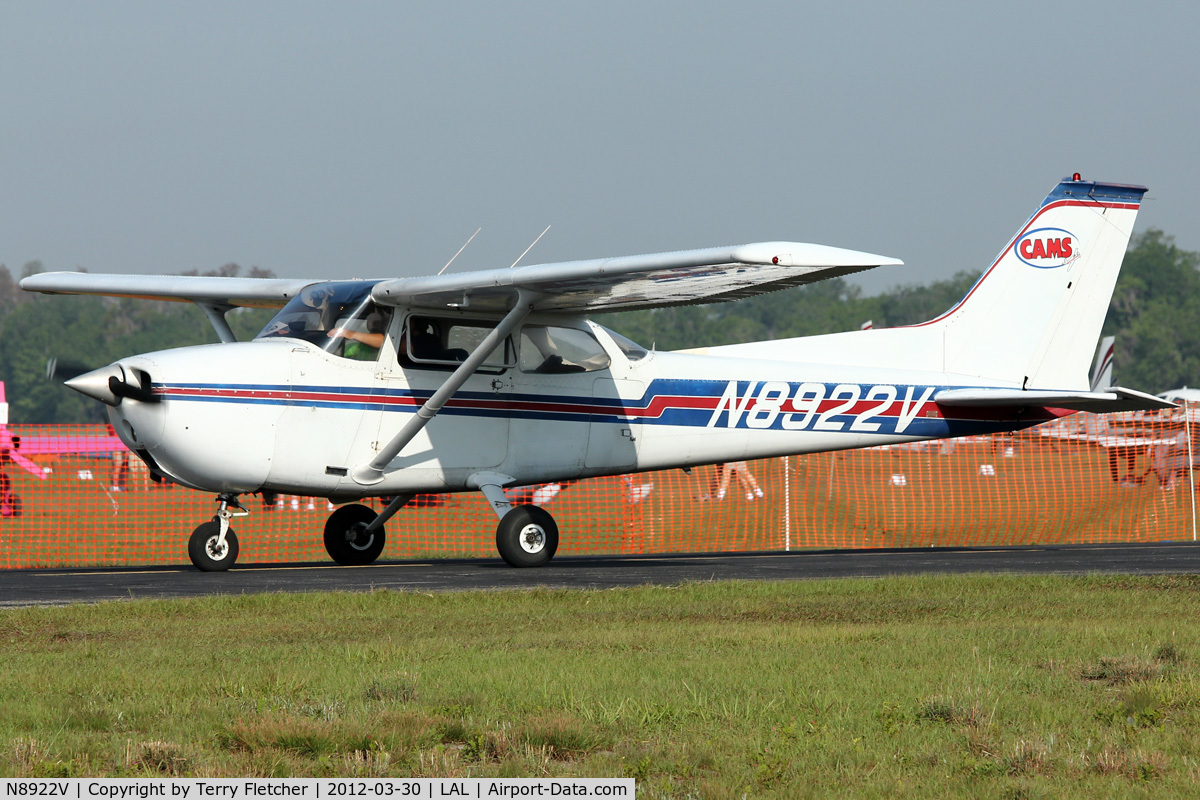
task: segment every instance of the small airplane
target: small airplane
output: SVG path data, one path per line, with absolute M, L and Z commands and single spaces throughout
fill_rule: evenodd
M 1115 336 L 1107 336 L 1101 340 L 1092 374 L 1091 385 L 1091 391 L 1103 391 L 1113 385 L 1113 373 L 1115 346 Z
M 925 324 L 670 352 L 651 351 L 588 319 L 587 314 L 733 300 L 902 261 L 828 246 L 783 241 L 422 277 L 341 281 L 44 273 L 23 279 L 22 289 L 53 294 L 90 294 L 192 302 L 205 311 L 221 342 L 131 356 L 70 380 L 67 385 L 104 403 L 117 434 L 157 475 L 216 496 L 218 514 L 191 533 L 188 555 L 200 570 L 227 570 L 236 560 L 239 544 L 229 521 L 248 512 L 237 499 L 248 492 L 317 495 L 340 505 L 324 524 L 324 545 L 334 562 L 367 565 L 381 555 L 387 521 L 416 494 L 480 491 L 499 519 L 495 545 L 505 561 L 516 568 L 544 565 L 558 548 L 559 532 L 552 515 L 534 504 L 512 502 L 503 489 L 597 476 L 1022 429 L 1080 410 L 1111 411 L 1172 407 L 1172 403 L 1126 388 L 1090 389 L 1087 371 L 1145 187 L 1086 181 L 1077 174 L 1058 183 L 959 304 Z M 253 341 L 236 342 L 224 314 L 242 305 L 280 309 Z M 391 497 L 380 513 L 354 500 Z
M 1036 433 L 1045 438 L 1079 441 L 1098 445 L 1105 448 L 1129 448 L 1144 447 L 1165 442 L 1162 438 L 1135 436 L 1116 432 L 1116 426 L 1127 428 L 1133 423 L 1142 423 L 1141 415 L 1129 416 L 1122 418 L 1087 415 L 1073 418 L 1059 425 L 1040 428 Z M 1102 392 L 1112 386 L 1115 348 L 1115 336 L 1108 336 L 1101 339 L 1092 373 L 1090 387 L 1092 392 Z M 1168 399 L 1158 394 L 1159 399 Z
M 21 516 L 22 502 L 13 490 L 12 480 L 4 469 L 10 461 L 40 480 L 47 480 L 47 470 L 28 457 L 37 455 L 84 454 L 126 452 L 126 447 L 117 435 L 65 436 L 15 436 L 9 428 L 9 406 L 6 399 L 6 390 L 4 382 L 0 380 L 0 517 Z
M 1184 386 L 1179 388 L 1168 390 L 1157 395 L 1160 398 L 1176 403 L 1200 403 L 1200 389 L 1191 388 Z
M 1101 391 L 1111 386 L 1113 382 L 1113 371 L 1115 343 L 1115 336 L 1109 336 L 1102 339 L 1097 354 L 1096 362 L 1093 370 L 1092 391 Z M 1200 404 L 1200 389 L 1190 388 L 1186 386 L 1157 393 L 1157 397 L 1178 404 Z
M 1194 457 L 1189 444 L 1190 424 L 1195 422 L 1195 410 L 1188 405 L 1193 399 L 1185 388 L 1155 395 L 1161 399 L 1176 405 L 1186 405 L 1184 414 L 1172 419 L 1164 419 L 1159 413 L 1162 409 L 1144 409 L 1150 412 L 1106 416 L 1083 414 L 1064 421 L 1059 425 L 1042 427 L 1036 431 L 1042 438 L 1096 446 L 1106 452 L 1109 476 L 1112 483 L 1125 488 L 1133 488 L 1145 485 L 1151 473 L 1155 474 L 1164 488 L 1174 488 L 1177 474 L 1190 471 Z M 1109 335 L 1101 340 L 1092 374 L 1091 388 L 1093 392 L 1104 391 L 1113 384 L 1115 337 Z

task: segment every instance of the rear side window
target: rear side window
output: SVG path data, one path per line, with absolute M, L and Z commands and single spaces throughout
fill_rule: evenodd
M 521 331 L 519 361 L 522 372 L 530 373 L 553 374 L 589 372 L 605 369 L 610 365 L 610 358 L 599 343 L 590 333 L 578 329 L 553 326 L 526 326 Z

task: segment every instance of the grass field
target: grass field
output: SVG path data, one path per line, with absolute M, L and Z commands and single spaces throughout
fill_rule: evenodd
M 197 775 L 634 776 L 640 797 L 982 797 L 1021 798 L 1185 797 L 1200 794 L 1200 577 L 1037 578 L 953 576 L 785 583 L 725 583 L 599 591 L 326 594 L 129 602 L 0 611 L 0 773 L 11 776 Z

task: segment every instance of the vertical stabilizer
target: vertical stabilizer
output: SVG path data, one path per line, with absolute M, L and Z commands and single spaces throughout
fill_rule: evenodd
M 1029 388 L 1088 389 L 1088 368 L 1107 310 L 1145 188 L 1074 180 L 1062 180 L 958 305 L 933 323 L 944 327 L 946 372 L 999 379 Z
M 1145 187 L 1079 180 L 1079 175 L 1060 181 L 963 298 L 939 317 L 921 324 L 708 348 L 713 355 L 773 359 L 943 373 L 949 382 L 1019 388 L 1082 391 L 1089 389 L 1088 372 Z

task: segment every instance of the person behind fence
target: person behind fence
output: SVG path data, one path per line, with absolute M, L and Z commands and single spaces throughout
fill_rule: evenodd
M 576 483 L 574 479 L 542 484 L 537 484 L 503 489 L 505 494 L 513 504 L 530 504 L 542 506 L 556 498 L 563 490 Z
M 112 464 L 110 468 L 110 490 L 114 492 L 126 491 L 130 469 L 127 452 L 121 451 L 117 451 L 112 454 Z
M 1135 463 L 1139 447 L 1125 447 L 1113 446 L 1107 448 L 1107 454 L 1108 468 L 1111 481 L 1122 487 L 1129 488 L 1141 486 L 1148 471 L 1140 474 L 1135 474 Z M 1120 465 L 1121 461 L 1124 461 L 1125 467 L 1123 477 Z
M 1150 446 L 1149 450 L 1151 470 L 1158 479 L 1162 489 L 1171 490 L 1175 488 L 1177 478 L 1187 480 L 1189 469 L 1198 463 L 1193 459 L 1189 461 L 1187 432 L 1180 430 L 1169 442 Z
M 746 461 L 736 461 L 716 465 L 717 469 L 716 478 L 717 482 L 716 495 L 716 501 L 722 501 L 726 497 L 731 475 L 737 474 L 738 481 L 745 493 L 746 500 L 751 501 L 761 498 L 765 495 L 755 477 L 749 470 Z
M 697 499 L 701 502 L 711 501 L 721 482 L 724 471 L 725 463 L 718 463 L 714 465 L 714 471 L 710 479 L 706 485 L 700 480 L 701 489 L 697 495 Z M 691 475 L 690 469 L 684 469 L 685 473 Z M 696 472 L 698 478 L 700 473 Z
M 0 470 L 0 517 L 18 517 L 22 515 L 22 506 L 20 498 L 13 490 L 13 484 L 11 478 L 4 472 Z

